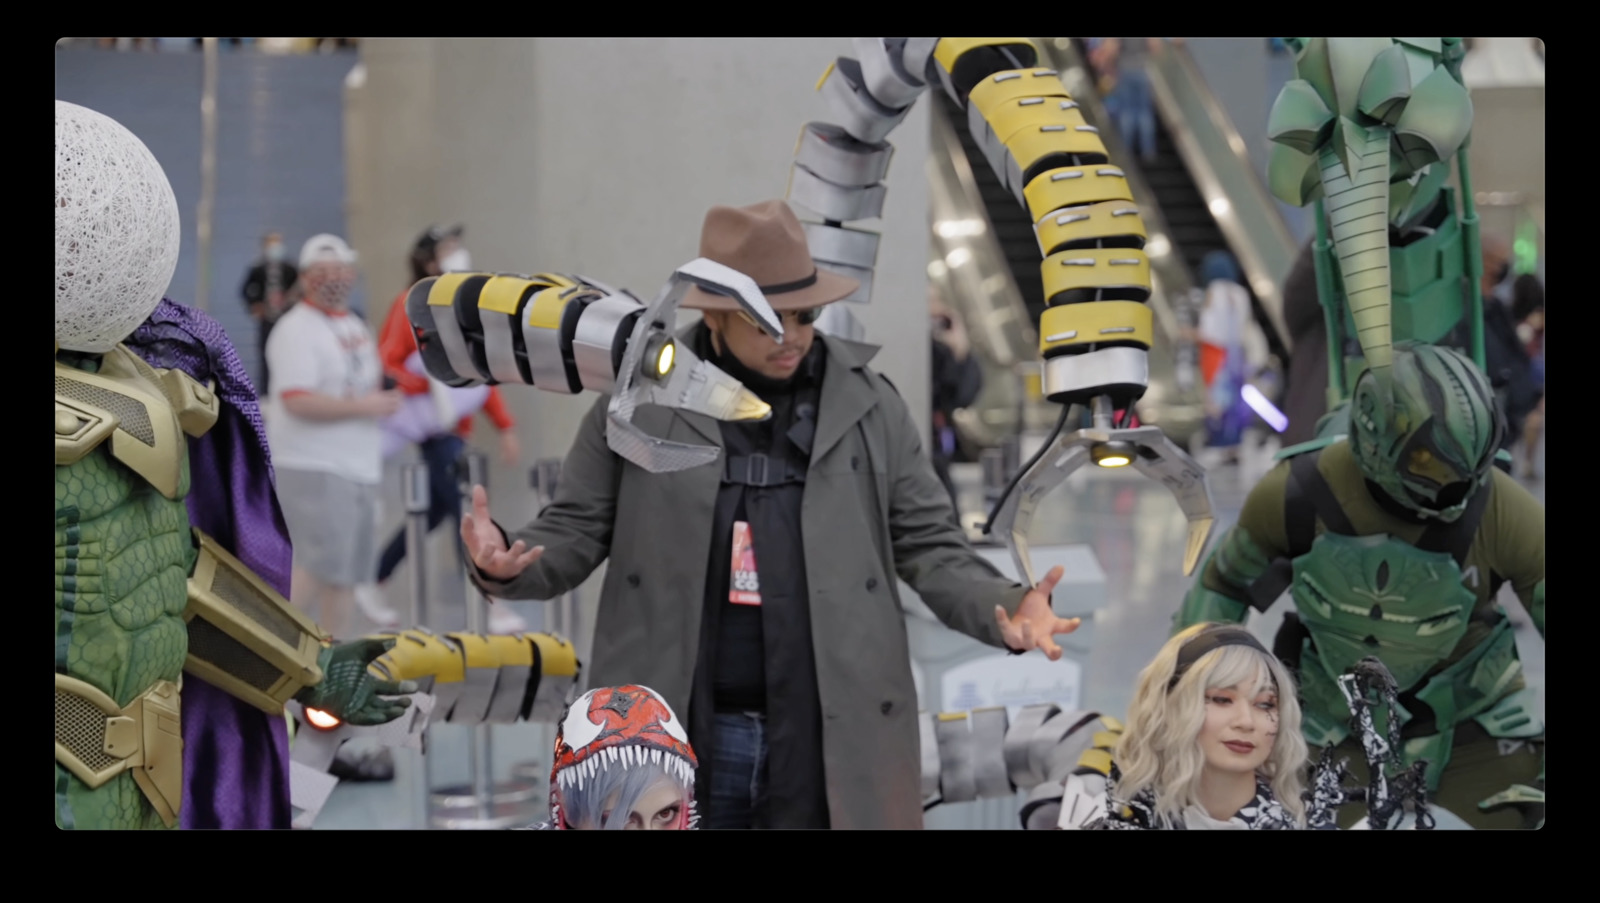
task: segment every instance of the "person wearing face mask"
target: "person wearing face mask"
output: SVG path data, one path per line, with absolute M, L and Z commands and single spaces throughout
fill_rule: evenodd
M 348 301 L 356 280 L 356 255 L 340 237 L 324 234 L 306 241 L 300 260 L 302 299 L 279 320 L 267 345 L 267 359 L 275 375 L 267 426 L 276 472 L 276 489 L 295 550 L 291 599 L 299 607 L 320 615 L 320 623 L 335 637 L 350 631 L 354 588 L 371 580 L 375 559 L 376 507 L 382 472 L 379 420 L 398 410 L 400 393 L 381 389 L 381 367 L 367 324 L 349 310 Z
M 459 525 L 462 506 L 457 467 L 479 411 L 488 416 L 499 434 L 499 454 L 506 466 L 514 466 L 521 457 L 515 422 L 497 387 L 490 386 L 470 393 L 451 390 L 426 375 L 405 310 L 405 298 L 413 284 L 434 275 L 471 270 L 471 256 L 462 244 L 463 226 L 457 225 L 446 228 L 430 227 L 416 240 L 409 258 L 412 281 L 395 298 L 379 336 L 379 353 L 385 375 L 408 400 L 431 397 L 438 412 L 434 424 L 419 441 L 410 432 L 404 437 L 415 442 L 429 470 L 429 531 L 448 519 Z M 406 553 L 406 537 L 404 529 L 397 530 L 384 547 L 377 566 L 376 582 L 357 589 L 356 600 L 363 613 L 380 627 L 396 626 L 400 615 L 386 600 L 385 584 L 402 563 Z M 492 605 L 489 610 L 489 632 L 498 634 L 523 632 L 527 624 L 505 605 Z
M 294 265 L 286 260 L 282 234 L 272 231 L 263 237 L 262 256 L 250 269 L 241 290 L 249 314 L 258 324 L 258 346 L 261 359 L 261 377 L 257 390 L 258 396 L 264 398 L 268 396 L 270 371 L 266 359 L 266 345 L 273 327 L 289 306 L 289 293 L 297 279 L 297 271 Z
M 1139 676 L 1125 728 L 1113 754 L 1108 780 L 1092 773 L 1072 776 L 1063 801 L 1061 828 L 1095 830 L 1162 829 L 1213 830 L 1278 830 L 1306 828 L 1310 822 L 1303 796 L 1309 751 L 1300 731 L 1301 714 L 1292 677 L 1282 663 L 1242 627 L 1201 623 L 1172 637 Z

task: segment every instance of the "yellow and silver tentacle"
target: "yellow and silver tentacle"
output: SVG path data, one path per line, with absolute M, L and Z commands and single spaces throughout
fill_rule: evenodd
M 723 420 L 759 420 L 771 415 L 769 407 L 730 376 L 676 341 L 673 331 L 677 306 L 692 285 L 735 297 L 769 334 L 782 338 L 782 324 L 751 278 L 710 260 L 697 259 L 678 268 L 649 306 L 631 294 L 583 277 L 548 273 L 535 275 L 451 273 L 422 280 L 411 289 L 404 304 L 428 373 L 449 385 L 523 384 L 559 394 L 577 394 L 585 390 L 611 394 L 607 433 L 612 450 L 650 472 L 674 472 L 716 460 L 719 448 L 672 442 L 648 436 L 632 424 L 632 413 L 642 403 L 693 411 Z
M 1173 490 L 1190 525 L 1183 572 L 1192 573 L 1215 523 L 1205 471 L 1157 428 L 1117 428 L 1112 412 L 1128 408 L 1147 391 L 1153 327 L 1150 270 L 1144 250 L 1146 231 L 1123 171 L 1111 163 L 1101 140 L 1052 69 L 1039 67 L 1037 47 L 1027 38 L 861 38 L 854 45 L 860 59 L 838 58 L 818 84 L 838 124 L 808 123 L 802 133 L 790 182 L 789 201 L 823 219 L 805 226 L 819 264 L 861 280 L 860 301 L 868 300 L 878 235 L 845 227 L 846 221 L 879 217 L 886 196 L 882 181 L 892 149 L 885 139 L 928 85 L 939 84 L 967 113 L 970 130 L 1002 183 L 1031 214 L 1040 248 L 1047 308 L 1039 324 L 1046 396 L 1060 405 L 1086 405 L 1093 413 L 1093 427 L 1057 437 L 1035 460 L 991 522 L 1030 583 L 1038 582 L 1029 562 L 1027 535 L 1040 500 L 1089 461 L 1107 467 L 1129 465 Z
M 921 716 L 922 786 L 924 800 L 937 804 L 967 802 L 982 799 L 1015 798 L 1019 790 L 1028 792 L 1019 814 L 1023 829 L 1051 829 L 1074 826 L 1098 813 L 1096 804 L 1084 800 L 1097 789 L 1103 792 L 1123 726 L 1118 719 L 1095 712 L 1064 710 L 1055 704 L 1045 703 L 1024 707 L 1013 723 L 1005 706 Z M 1103 811 L 1103 795 L 1097 807 Z

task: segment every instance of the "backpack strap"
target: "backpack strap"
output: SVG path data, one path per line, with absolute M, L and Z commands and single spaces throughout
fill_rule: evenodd
M 1329 531 L 1346 535 L 1354 535 L 1354 529 L 1318 468 L 1321 447 L 1292 457 L 1289 476 L 1285 483 L 1285 499 L 1284 518 L 1288 553 L 1273 561 L 1269 567 L 1249 588 L 1249 605 L 1265 613 L 1291 584 L 1293 575 L 1293 560 L 1309 551 L 1316 537 L 1316 524 L 1319 517 Z

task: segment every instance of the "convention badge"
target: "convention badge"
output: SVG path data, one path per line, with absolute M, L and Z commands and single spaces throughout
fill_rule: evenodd
M 749 524 L 738 520 L 734 525 L 732 542 L 731 573 L 729 600 L 735 604 L 760 606 L 762 601 L 759 592 L 759 581 L 753 549 L 753 542 Z

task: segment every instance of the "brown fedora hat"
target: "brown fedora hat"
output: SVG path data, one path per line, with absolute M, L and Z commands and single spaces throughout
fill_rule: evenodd
M 856 291 L 860 282 L 819 268 L 811 257 L 801 223 L 784 200 L 773 200 L 742 208 L 716 206 L 706 216 L 702 232 L 700 256 L 729 267 L 755 280 L 774 311 L 810 309 L 842 299 Z M 701 290 L 698 286 L 691 288 L 680 305 L 688 309 L 736 311 L 741 309 L 734 298 Z

